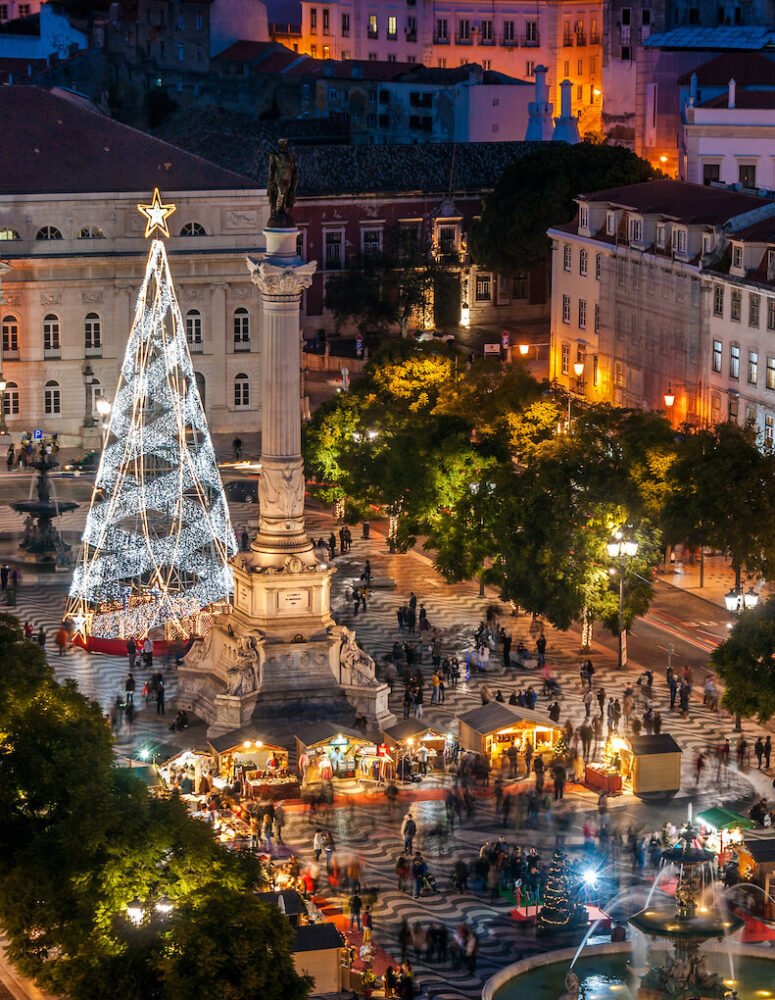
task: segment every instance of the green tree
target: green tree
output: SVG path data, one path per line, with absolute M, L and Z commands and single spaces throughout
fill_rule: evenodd
M 211 885 L 191 895 L 174 914 L 169 934 L 169 943 L 162 964 L 165 1000 L 248 1000 L 304 1000 L 309 994 L 313 980 L 296 972 L 291 953 L 293 931 L 285 919 L 269 904 L 218 885 Z
M 731 631 L 726 641 L 720 644 L 711 654 L 711 661 L 724 687 L 722 704 L 732 714 L 742 717 L 756 717 L 761 723 L 770 720 L 775 714 L 775 597 L 763 604 L 742 614 Z
M 539 933 L 548 934 L 584 926 L 588 923 L 587 910 L 580 898 L 580 887 L 575 884 L 568 870 L 567 858 L 564 850 L 556 849 L 549 867 L 542 905 L 538 918 L 537 927 Z
M 574 199 L 580 194 L 647 181 L 658 176 L 651 165 L 623 147 L 583 143 L 572 145 L 547 143 L 516 159 L 504 172 L 485 202 L 480 220 L 472 227 L 470 241 L 471 255 L 480 265 L 506 274 L 529 270 L 547 259 L 550 245 L 546 232 L 550 227 L 565 224 L 574 217 L 576 209 Z
M 760 571 L 767 575 L 775 560 L 775 454 L 757 447 L 755 428 L 742 427 L 730 421 L 711 428 L 688 431 L 678 445 L 676 457 L 667 471 L 667 487 L 662 516 L 665 539 L 671 545 L 682 543 L 694 547 L 709 546 L 727 554 L 735 571 L 736 587 L 740 588 L 742 571 Z

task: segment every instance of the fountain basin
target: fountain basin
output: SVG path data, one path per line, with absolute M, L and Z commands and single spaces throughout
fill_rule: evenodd
M 502 969 L 487 981 L 483 990 L 483 1000 L 555 1000 L 565 993 L 564 979 L 576 954 L 576 947 L 535 955 Z M 587 947 L 573 968 L 581 983 L 581 995 L 587 1000 L 638 1000 L 637 978 L 629 970 L 632 942 L 609 943 Z M 775 1000 L 775 956 L 771 957 L 763 949 L 735 944 L 735 983 L 725 977 L 725 983 L 738 991 L 739 1000 Z M 729 970 L 725 954 L 718 953 L 719 970 L 728 978 Z
M 744 921 L 731 913 L 720 916 L 714 913 L 697 914 L 690 919 L 683 919 L 673 913 L 667 913 L 663 910 L 655 909 L 646 909 L 630 918 L 629 923 L 649 937 L 661 937 L 685 941 L 703 941 L 713 938 L 722 938 L 735 933 L 744 926 Z

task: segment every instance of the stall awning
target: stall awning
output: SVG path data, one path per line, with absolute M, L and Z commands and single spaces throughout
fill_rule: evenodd
M 259 740 L 267 749 L 285 750 L 286 749 L 272 740 L 267 738 L 263 731 L 255 725 L 250 724 L 241 728 L 207 740 L 215 753 L 220 754 L 237 749 L 249 740 L 252 744 Z
M 175 746 L 168 743 L 147 740 L 134 749 L 132 756 L 132 760 L 142 763 L 156 764 L 158 766 L 163 766 L 186 752 L 187 748 Z
M 340 735 L 365 743 L 369 742 L 362 733 L 354 729 L 342 726 L 338 726 L 333 723 L 323 721 L 303 728 L 296 733 L 296 737 L 303 745 L 308 747 L 328 741 Z
M 723 807 L 714 807 L 697 814 L 697 821 L 715 830 L 752 829 L 756 824 L 751 820 Z
M 394 742 L 399 742 L 411 738 L 418 738 L 427 733 L 431 733 L 439 737 L 444 737 L 445 733 L 430 726 L 423 724 L 423 722 L 414 718 L 408 718 L 400 721 L 395 725 L 384 730 L 384 735 Z
M 500 702 L 494 701 L 459 716 L 459 721 L 483 736 L 488 736 L 514 725 L 522 721 L 550 729 L 560 729 L 548 717 L 534 711 L 518 706 L 514 707 Z
M 775 837 L 746 837 L 744 843 L 745 849 L 758 864 L 775 862 Z

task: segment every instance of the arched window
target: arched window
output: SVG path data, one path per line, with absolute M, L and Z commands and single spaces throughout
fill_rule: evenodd
M 36 240 L 59 240 L 63 239 L 62 233 L 57 227 L 48 225 L 41 228 L 36 235 Z
M 89 384 L 90 400 L 90 408 L 92 416 L 97 412 L 97 401 L 102 397 L 103 393 L 101 382 L 95 377 L 94 376 Z
M 187 342 L 192 352 L 202 352 L 202 316 L 198 309 L 192 309 L 187 312 L 185 317 L 186 333 Z
M 248 408 L 250 405 L 250 385 L 249 378 L 245 373 L 241 373 L 235 376 L 234 385 L 235 408 L 240 409 Z
M 4 412 L 6 417 L 18 416 L 20 412 L 20 398 L 18 385 L 14 382 L 9 381 L 6 385 L 4 396 Z
M 43 324 L 44 346 L 44 352 L 59 352 L 60 348 L 60 322 L 59 317 L 55 314 L 47 314 L 44 318 Z
M 8 241 L 13 240 L 20 240 L 21 238 L 20 234 L 17 230 L 10 228 L 0 228 L 0 240 Z
M 203 409 L 205 407 L 206 395 L 206 381 L 204 375 L 199 372 L 195 372 L 195 379 L 198 392 Z
M 250 347 L 250 316 L 248 310 L 243 307 L 236 308 L 233 315 L 234 351 L 247 351 Z
M 58 382 L 52 380 L 46 383 L 44 394 L 44 411 L 46 416 L 61 416 L 61 390 Z
M 101 354 L 102 343 L 101 336 L 101 319 L 97 313 L 91 312 L 85 316 L 84 325 L 85 347 L 87 355 Z
M 105 235 L 102 229 L 93 225 L 88 225 L 83 227 L 78 231 L 77 236 L 78 239 L 104 239 Z
M 18 355 L 19 345 L 19 320 L 15 315 L 10 314 L 3 316 L 2 323 L 2 346 L 3 356 Z
M 206 236 L 207 234 L 205 227 L 200 223 L 191 221 L 185 224 L 181 229 L 179 235 L 185 237 L 193 237 Z

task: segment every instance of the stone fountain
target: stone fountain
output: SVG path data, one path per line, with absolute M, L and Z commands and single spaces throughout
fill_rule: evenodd
M 56 459 L 41 448 L 38 459 L 27 464 L 38 471 L 31 493 L 37 494 L 27 500 L 10 503 L 12 509 L 26 515 L 23 536 L 19 546 L 19 559 L 32 568 L 46 570 L 69 567 L 72 563 L 70 552 L 71 547 L 64 541 L 53 523 L 54 518 L 78 508 L 80 504 L 70 501 L 62 501 L 52 498 L 52 484 L 48 473 L 59 465 Z
M 650 938 L 666 940 L 673 950 L 655 962 L 641 980 L 637 1000 L 690 1000 L 721 1000 L 729 992 L 720 976 L 710 970 L 701 946 L 710 939 L 722 940 L 740 929 L 745 922 L 713 905 L 703 903 L 704 889 L 713 883 L 716 858 L 713 852 L 694 846 L 697 830 L 689 823 L 675 846 L 662 853 L 662 865 L 675 865 L 678 871 L 674 909 L 646 908 L 629 919 L 632 925 Z

